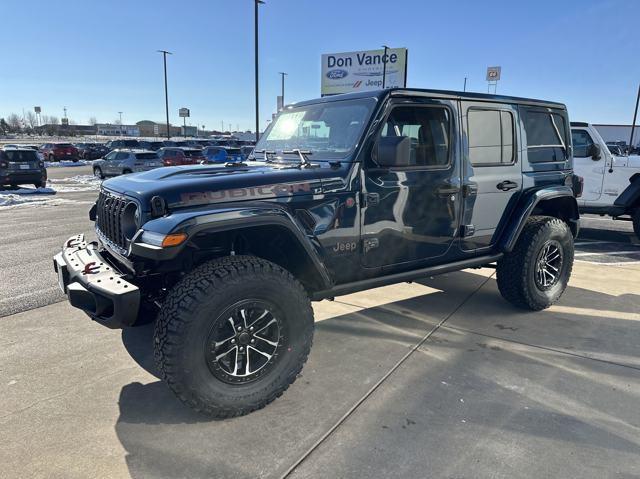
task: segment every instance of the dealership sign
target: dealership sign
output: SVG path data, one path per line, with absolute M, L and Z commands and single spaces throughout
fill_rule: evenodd
M 181 117 L 185 118 L 190 117 L 190 110 L 187 108 L 180 108 L 179 111 L 179 117 Z
M 326 54 L 322 54 L 322 65 L 321 96 L 352 92 L 376 90 L 383 87 L 383 75 L 385 76 L 385 88 L 406 87 L 407 63 L 407 48 L 401 48 L 387 49 L 386 57 L 384 49 L 367 51 Z

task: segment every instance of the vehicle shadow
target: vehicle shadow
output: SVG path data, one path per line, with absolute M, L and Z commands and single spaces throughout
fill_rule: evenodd
M 411 358 L 417 365 L 410 382 L 398 380 L 395 372 L 384 384 L 395 384 L 393 399 L 374 406 L 381 416 L 400 409 L 423 422 L 420 457 L 436 458 L 424 444 L 433 444 L 433 450 L 452 460 L 446 449 L 438 446 L 431 431 L 431 388 L 448 379 L 443 371 L 455 370 L 480 380 L 499 395 L 485 400 L 492 403 L 490 419 L 476 421 L 493 435 L 525 431 L 529 438 L 553 437 L 543 426 L 527 430 L 524 423 L 495 421 L 495 417 L 513 410 L 509 394 L 500 395 L 498 390 L 505 387 L 486 373 L 487 363 L 477 362 L 477 354 L 500 354 L 508 372 L 528 371 L 535 363 L 536 370 L 530 380 L 558 373 L 552 361 L 536 357 L 537 351 L 501 352 L 501 348 L 490 343 L 493 339 L 538 344 L 547 348 L 598 352 L 605 347 L 621 355 L 633 355 L 640 335 L 640 322 L 613 317 L 589 317 L 574 313 L 590 308 L 629 314 L 640 311 L 640 295 L 629 295 L 621 302 L 620 297 L 569 286 L 560 304 L 568 310 L 560 315 L 551 312 L 531 313 L 518 310 L 499 298 L 494 280 L 468 271 L 418 281 L 434 290 L 430 293 L 337 316 L 317 323 L 314 344 L 309 360 L 297 382 L 280 398 L 266 408 L 244 417 L 220 421 L 213 421 L 192 411 L 179 402 L 163 382 L 131 383 L 122 388 L 119 399 L 120 415 L 114 429 L 125 451 L 130 474 L 135 478 L 160 477 L 278 477 L 338 420 L 412 347 L 443 318 L 458 310 L 448 329 L 439 330 Z M 633 452 L 635 444 L 623 436 L 607 443 L 606 428 L 592 425 L 585 417 L 573 418 L 569 409 L 559 412 L 539 399 L 522 421 L 560 420 L 573 426 L 583 424 L 576 440 L 583 445 Z M 562 375 L 582 380 L 579 390 L 587 391 L 616 376 L 640 377 L 638 370 L 603 364 L 554 352 L 565 359 Z M 158 377 L 153 361 L 152 346 L 153 325 L 123 330 L 122 341 L 132 358 L 146 370 Z M 368 439 L 354 452 L 372 459 L 376 454 L 370 446 L 383 431 L 374 419 L 360 431 Z M 439 421 L 435 421 L 438 440 L 456 451 L 454 435 Z M 545 384 L 557 397 L 582 401 L 560 383 Z M 448 398 L 438 403 L 443 411 L 459 402 Z M 611 343 L 601 343 L 600 337 L 613 330 Z M 377 391 L 359 410 L 369 410 L 369 401 L 375 401 Z M 399 443 L 409 451 L 414 447 L 402 438 Z M 468 299 L 470 312 L 457 306 Z M 411 391 L 417 384 L 419 395 L 402 393 Z M 619 411 L 617 420 L 625 420 L 625 411 Z M 567 432 L 560 440 L 571 440 L 573 436 Z M 473 284 L 461 295 L 459 291 L 469 284 Z M 393 442 L 383 446 L 394 450 Z M 347 423 L 339 429 L 352 427 Z M 462 316 L 463 322 L 453 320 Z

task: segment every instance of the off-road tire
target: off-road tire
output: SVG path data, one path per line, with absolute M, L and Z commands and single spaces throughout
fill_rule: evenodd
M 633 226 L 634 232 L 637 238 L 640 240 L 640 206 L 636 208 L 636 209 L 632 216 L 633 220 Z
M 100 167 L 94 167 L 93 170 L 94 176 L 98 177 L 100 179 L 105 179 L 105 177 Z
M 178 398 L 189 407 L 211 417 L 221 419 L 243 415 L 264 407 L 281 395 L 294 382 L 307 359 L 312 343 L 314 324 L 311 303 L 303 286 L 287 271 L 274 263 L 252 256 L 231 256 L 208 262 L 198 267 L 181 279 L 168 293 L 156 322 L 154 336 L 154 354 L 160 374 Z M 244 300 L 267 301 L 275 306 L 282 314 L 288 333 L 280 338 L 283 347 L 269 370 L 253 381 L 245 384 L 230 384 L 213 375 L 205 359 L 207 332 L 226 309 Z
M 503 298 L 519 308 L 537 311 L 546 309 L 559 300 L 567 286 L 572 270 L 574 255 L 573 237 L 567 224 L 558 218 L 543 216 L 532 216 L 528 220 L 512 252 L 508 253 L 497 263 L 497 282 L 499 290 Z M 562 250 L 562 261 L 557 282 L 547 290 L 543 290 L 536 285 L 535 274 L 536 264 L 543 247 L 551 241 L 561 246 Z

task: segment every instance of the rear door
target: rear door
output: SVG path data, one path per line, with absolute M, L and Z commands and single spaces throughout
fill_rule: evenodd
M 378 141 L 382 137 L 407 137 L 411 139 L 410 160 L 406 166 L 380 167 L 375 162 L 376 146 L 363 171 L 363 207 L 361 216 L 363 244 L 362 252 L 363 264 L 367 268 L 392 267 L 427 262 L 445 255 L 453 242 L 458 228 L 460 195 L 460 172 L 457 157 L 457 102 L 448 100 L 427 99 L 414 101 L 402 100 L 391 102 L 377 135 Z
M 461 245 L 463 250 L 470 251 L 489 247 L 496 242 L 501 222 L 508 217 L 522 188 L 522 175 L 520 159 L 517 123 L 518 114 L 517 107 L 507 104 L 461 101 L 465 159 L 463 188 L 464 208 L 461 232 L 462 240 Z

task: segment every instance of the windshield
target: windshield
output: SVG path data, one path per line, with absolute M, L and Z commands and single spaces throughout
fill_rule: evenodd
M 353 152 L 368 121 L 375 104 L 375 99 L 371 98 L 352 100 L 346 100 L 295 107 L 281 112 L 260 139 L 255 148 L 256 153 L 261 150 L 274 151 L 279 154 L 285 151 L 297 149 L 310 152 L 312 160 L 333 159 L 340 159 L 345 158 Z M 259 152 L 257 158 L 261 160 Z

